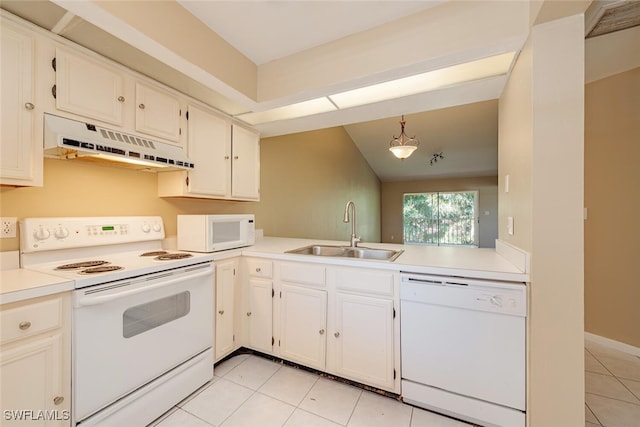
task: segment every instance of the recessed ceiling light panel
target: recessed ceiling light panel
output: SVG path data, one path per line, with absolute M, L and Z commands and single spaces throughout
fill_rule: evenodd
M 506 74 L 509 70 L 516 52 L 507 53 L 428 72 L 378 84 L 336 94 L 328 96 L 340 109 L 373 103 L 416 94 L 485 78 Z
M 322 113 L 337 110 L 336 106 L 330 101 L 326 97 L 322 97 L 269 110 L 261 112 L 249 113 L 236 116 L 239 119 L 249 124 L 254 125 L 281 120 L 290 119 Z

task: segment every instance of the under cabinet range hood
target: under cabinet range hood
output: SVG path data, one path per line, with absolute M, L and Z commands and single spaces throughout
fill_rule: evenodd
M 181 147 L 165 142 L 153 140 L 88 123 L 44 113 L 44 156 L 66 159 L 79 159 L 109 164 L 138 170 L 155 171 L 194 170 L 194 164 L 189 160 Z

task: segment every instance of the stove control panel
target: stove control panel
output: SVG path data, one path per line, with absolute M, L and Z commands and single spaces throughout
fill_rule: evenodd
M 134 217 L 87 217 L 65 218 L 27 218 L 20 222 L 20 248 L 22 252 L 32 252 L 104 245 L 147 241 L 164 239 L 165 235 L 162 218 L 158 216 L 138 216 Z

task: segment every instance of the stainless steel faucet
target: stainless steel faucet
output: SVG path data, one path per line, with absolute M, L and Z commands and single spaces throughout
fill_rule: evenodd
M 349 214 L 349 208 L 352 207 L 352 223 L 350 241 L 350 247 L 357 247 L 357 242 L 361 242 L 361 238 L 356 236 L 356 212 L 355 205 L 353 201 L 348 201 L 345 207 L 344 217 L 343 222 L 347 223 L 350 221 Z

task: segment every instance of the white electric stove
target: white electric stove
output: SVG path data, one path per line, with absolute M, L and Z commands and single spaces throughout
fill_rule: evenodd
M 59 276 L 74 281 L 72 331 L 72 423 L 79 426 L 108 425 L 146 425 L 213 377 L 213 299 L 214 279 L 213 258 L 211 254 L 164 250 L 161 245 L 165 235 L 161 217 L 137 217 L 28 218 L 21 221 L 21 264 L 23 268 Z

